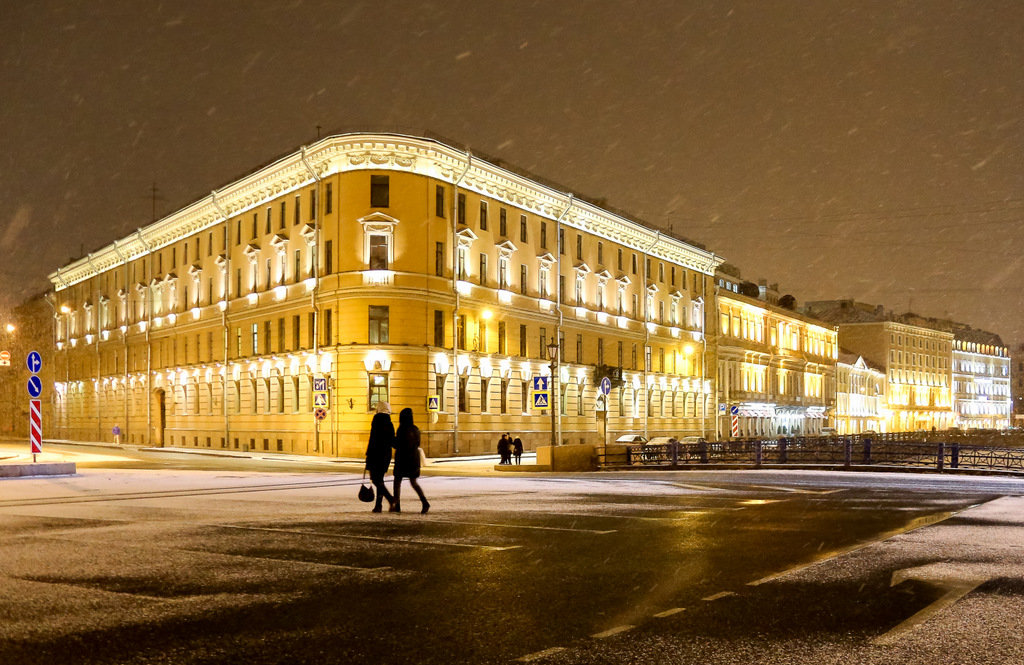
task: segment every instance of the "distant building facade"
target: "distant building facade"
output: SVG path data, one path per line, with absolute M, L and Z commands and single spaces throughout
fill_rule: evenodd
M 1011 363 L 1008 350 L 998 335 L 965 327 L 961 327 L 954 332 L 952 367 L 956 426 L 962 429 L 1003 429 L 1012 426 Z
M 722 405 L 718 422 L 718 433 L 721 438 L 818 434 L 835 404 L 836 384 L 837 336 L 834 328 L 798 313 L 734 291 L 719 288 L 717 295 L 717 322 L 715 330 L 719 400 Z M 737 429 L 732 428 L 732 409 L 737 411 Z
M 548 346 L 557 343 L 558 367 L 551 398 L 556 410 L 555 436 L 562 442 L 597 442 L 624 432 L 698 436 L 713 429 L 715 369 L 705 332 L 719 256 L 437 141 L 378 133 L 332 136 L 279 159 L 179 211 L 50 274 L 56 297 L 56 434 L 68 438 L 109 441 L 117 424 L 124 443 L 362 456 L 371 415 L 379 401 L 414 409 L 428 456 L 490 452 L 506 430 L 522 437 L 530 449 L 551 438 L 551 412 L 534 408 L 533 379 L 551 374 Z M 617 378 L 608 399 L 596 399 L 602 372 Z
M 885 431 L 899 432 L 950 428 L 955 422 L 952 393 L 952 359 L 953 333 L 895 320 L 879 308 L 848 300 L 808 302 L 805 308 L 809 313 L 838 326 L 840 347 L 863 357 L 868 364 L 884 369 L 886 377 L 885 402 L 888 412 L 885 425 Z

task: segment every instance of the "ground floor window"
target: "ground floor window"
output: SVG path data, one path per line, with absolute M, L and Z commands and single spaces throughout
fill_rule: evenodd
M 389 402 L 388 379 L 387 373 L 369 373 L 369 379 L 368 409 L 372 411 L 376 410 L 376 407 L 379 402 Z

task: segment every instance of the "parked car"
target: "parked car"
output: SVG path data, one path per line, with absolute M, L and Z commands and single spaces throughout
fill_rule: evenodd
M 647 438 L 640 434 L 623 434 L 616 439 L 614 443 L 629 444 L 644 444 L 648 442 Z

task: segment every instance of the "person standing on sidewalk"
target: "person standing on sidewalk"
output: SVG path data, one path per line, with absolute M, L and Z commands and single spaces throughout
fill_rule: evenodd
M 520 437 L 517 436 L 513 441 L 513 452 L 515 459 L 515 464 L 521 465 L 521 457 L 524 451 L 524 446 L 523 442 Z
M 376 488 L 376 502 L 372 512 L 378 513 L 382 511 L 382 502 L 385 497 L 392 508 L 395 503 L 384 482 L 384 477 L 391 463 L 392 449 L 394 445 L 395 435 L 394 427 L 390 417 L 390 405 L 386 402 L 377 402 L 377 412 L 372 419 L 368 445 L 366 451 L 366 460 L 365 469 L 369 474 L 371 482 Z
M 421 501 L 421 513 L 427 513 L 430 505 L 417 481 L 421 470 L 420 443 L 420 430 L 413 422 L 413 413 L 411 408 L 404 408 L 399 415 L 399 425 L 395 439 L 395 444 L 393 490 L 394 501 L 390 510 L 394 512 L 401 512 L 400 503 L 401 482 L 403 478 L 408 478 L 411 485 L 418 495 Z

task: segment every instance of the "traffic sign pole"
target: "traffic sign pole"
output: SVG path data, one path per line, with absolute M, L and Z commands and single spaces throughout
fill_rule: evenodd
M 26 356 L 26 365 L 32 375 L 27 382 L 27 391 L 29 395 L 29 418 L 30 444 L 34 464 L 36 461 L 36 455 L 42 452 L 42 425 L 41 402 L 42 383 L 37 375 L 42 366 L 41 354 L 33 350 Z

